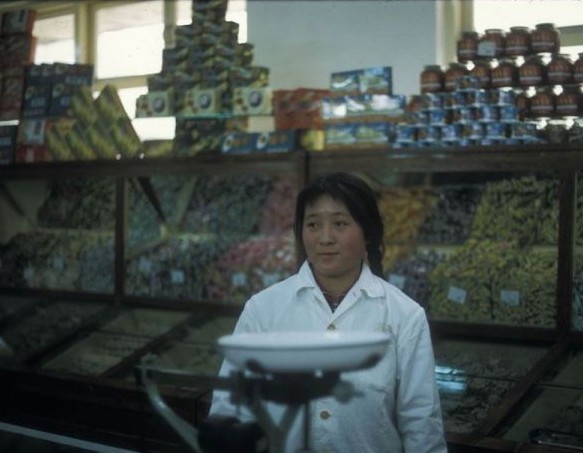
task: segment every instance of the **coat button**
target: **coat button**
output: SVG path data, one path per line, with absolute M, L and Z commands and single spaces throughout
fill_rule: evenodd
M 327 410 L 323 410 L 320 412 L 320 416 L 322 420 L 326 420 L 330 418 L 331 416 L 330 412 Z
M 336 330 L 336 326 L 334 324 L 330 324 L 329 326 L 328 324 L 327 330 Z

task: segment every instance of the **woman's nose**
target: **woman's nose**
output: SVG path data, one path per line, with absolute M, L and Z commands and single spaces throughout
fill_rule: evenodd
M 327 244 L 325 243 L 330 243 L 334 241 L 334 235 L 331 226 L 327 225 L 323 225 L 323 226 L 320 231 L 319 239 L 320 243 Z

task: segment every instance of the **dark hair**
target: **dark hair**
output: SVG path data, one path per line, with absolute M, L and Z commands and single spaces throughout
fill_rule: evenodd
M 302 238 L 303 226 L 306 206 L 310 205 L 323 195 L 327 195 L 344 204 L 351 215 L 363 230 L 370 268 L 375 275 L 383 277 L 382 259 L 384 251 L 383 241 L 384 233 L 384 226 L 378 207 L 376 194 L 365 181 L 349 173 L 337 172 L 318 177 L 302 189 L 297 196 L 294 226 L 294 232 L 298 265 L 302 264 L 307 257 Z

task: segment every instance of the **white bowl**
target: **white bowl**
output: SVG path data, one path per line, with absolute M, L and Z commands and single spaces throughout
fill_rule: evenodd
M 315 331 L 297 332 L 271 332 L 245 333 L 223 336 L 218 341 L 219 348 L 227 360 L 237 367 L 249 369 L 253 371 L 281 372 L 345 371 L 370 367 L 378 362 L 386 352 L 390 337 L 386 333 L 359 331 Z

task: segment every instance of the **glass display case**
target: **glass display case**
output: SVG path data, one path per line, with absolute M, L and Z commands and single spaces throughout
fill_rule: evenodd
M 7 370 L 27 373 L 39 380 L 58 378 L 57 388 L 70 382 L 99 383 L 102 390 L 112 388 L 140 394 L 138 414 L 148 413 L 144 395 L 136 385 L 133 369 L 146 354 L 155 354 L 163 367 L 185 369 L 204 376 L 215 376 L 222 359 L 215 346 L 217 337 L 231 332 L 244 302 L 252 293 L 293 273 L 296 265 L 292 229 L 296 193 L 310 178 L 329 171 L 351 171 L 364 177 L 379 195 L 379 204 L 386 225 L 384 266 L 386 279 L 425 307 L 435 334 L 436 372 L 448 437 L 484 435 L 513 446 L 525 442 L 527 429 L 544 427 L 532 422 L 507 423 L 522 395 L 543 395 L 542 389 L 559 389 L 558 385 L 531 381 L 553 344 L 561 339 L 566 325 L 580 331 L 580 277 L 582 267 L 577 253 L 580 193 L 576 189 L 576 168 L 583 168 L 581 151 L 556 149 L 549 145 L 517 150 L 444 150 L 296 152 L 267 155 L 203 155 L 184 158 L 13 166 L 1 184 L 0 215 L 13 220 L 0 227 L 0 357 Z M 163 388 L 179 406 L 194 407 L 200 417 L 208 405 L 208 389 Z M 491 413 L 510 408 L 501 431 Z M 570 398 L 575 401 L 576 387 L 568 387 Z M 105 413 L 116 413 L 117 400 Z

